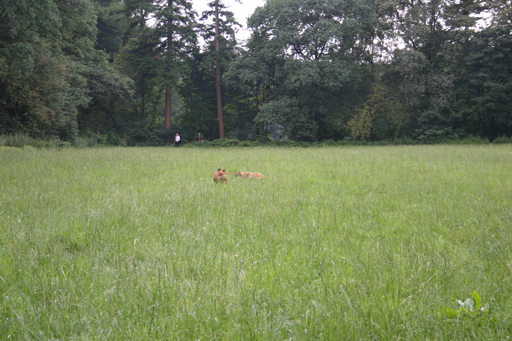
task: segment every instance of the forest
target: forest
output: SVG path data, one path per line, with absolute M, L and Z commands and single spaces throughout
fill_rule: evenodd
M 72 142 L 82 136 L 101 136 L 113 145 L 163 145 L 172 143 L 174 134 L 179 133 L 185 142 L 200 139 L 274 140 L 313 142 L 327 140 L 339 141 L 344 139 L 374 141 L 407 139 L 424 142 L 475 137 L 491 140 L 512 136 L 512 0 L 269 0 L 249 17 L 247 24 L 251 36 L 246 40 L 236 40 L 240 25 L 222 0 L 213 0 L 205 13 L 195 13 L 191 0 L 0 0 L 0 135 L 25 134 L 37 138 Z

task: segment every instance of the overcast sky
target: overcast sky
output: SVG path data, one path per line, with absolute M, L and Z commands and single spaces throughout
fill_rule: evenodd
M 256 8 L 264 5 L 266 0 L 242 0 L 242 4 L 238 3 L 234 0 L 221 0 L 228 9 L 229 10 L 234 13 L 236 19 L 242 26 L 236 36 L 238 41 L 245 40 L 249 38 L 250 34 L 247 30 L 247 18 L 254 13 L 254 11 Z M 193 0 L 193 5 L 195 9 L 199 16 L 201 16 L 202 12 L 208 9 L 207 4 L 213 0 Z

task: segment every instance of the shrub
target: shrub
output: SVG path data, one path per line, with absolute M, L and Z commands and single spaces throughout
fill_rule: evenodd
M 106 138 L 106 142 L 108 145 L 115 146 L 119 145 L 121 140 L 120 136 L 118 135 L 116 131 L 111 131 L 107 134 Z
M 4 146 L 21 148 L 27 145 L 30 145 L 35 147 L 35 143 L 36 144 L 34 139 L 28 135 L 24 134 L 17 134 L 13 135 L 2 135 L 0 138 L 0 145 Z
M 446 141 L 446 144 L 452 144 L 469 145 L 488 144 L 491 142 L 486 138 L 484 138 L 473 136 L 468 136 L 461 139 L 455 139 Z
M 508 144 L 512 143 L 512 137 L 500 136 L 492 141 L 493 144 Z
M 36 148 L 60 148 L 65 147 L 71 145 L 67 142 L 64 142 L 54 137 L 46 139 L 36 139 L 26 134 L 17 134 L 13 135 L 0 135 L 0 146 L 6 146 L 11 147 L 22 148 L 26 146 L 30 146 Z
M 85 136 L 81 136 L 76 139 L 75 140 L 73 144 L 74 147 L 81 148 L 90 148 L 102 146 L 106 145 L 107 141 L 107 137 L 94 133 L 90 133 Z
M 22 149 L 16 147 L 4 146 L 0 145 L 0 151 L 21 151 Z
M 137 127 L 131 130 L 128 134 L 127 142 L 129 146 L 146 145 L 150 137 L 150 133 L 148 129 L 146 127 L 142 126 L 141 127 Z

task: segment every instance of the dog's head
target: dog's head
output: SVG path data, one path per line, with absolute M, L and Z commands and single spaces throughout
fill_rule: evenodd
M 237 176 L 242 176 L 242 173 L 244 172 L 239 171 L 234 175 Z

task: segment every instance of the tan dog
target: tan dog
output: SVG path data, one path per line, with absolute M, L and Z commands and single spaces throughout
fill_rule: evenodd
M 227 184 L 227 178 L 225 170 L 226 169 L 222 170 L 219 168 L 214 174 L 213 179 L 215 183 L 218 183 L 219 181 L 222 183 Z
M 234 175 L 237 176 L 241 176 L 245 178 L 252 179 L 257 179 L 255 178 L 261 179 L 266 177 L 263 174 L 259 173 L 247 172 L 239 171 Z

